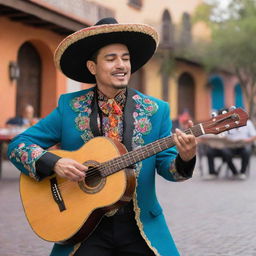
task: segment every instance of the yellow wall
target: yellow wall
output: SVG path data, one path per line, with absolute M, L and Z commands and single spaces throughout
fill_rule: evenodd
M 91 1 L 112 9 L 115 11 L 116 17 L 119 23 L 145 23 L 154 27 L 158 32 L 160 36 L 161 32 L 162 16 L 164 11 L 168 10 L 171 16 L 172 21 L 177 29 L 181 22 L 183 13 L 186 12 L 192 14 L 195 9 L 203 0 L 181 0 L 177 1 L 163 0 L 157 1 L 153 0 L 141 1 L 144 3 L 141 9 L 137 9 L 129 6 L 127 0 L 110 0 L 106 1 L 102 0 L 91 0 Z M 180 74 L 187 71 L 191 74 L 195 81 L 196 92 L 195 93 L 196 97 L 195 102 L 195 117 L 198 121 L 209 117 L 208 108 L 210 105 L 210 101 L 208 88 L 206 85 L 207 75 L 201 67 L 197 68 L 188 64 L 184 63 L 178 65 L 177 69 L 174 76 L 169 79 L 169 98 L 171 109 L 171 114 L 172 118 L 177 118 L 177 106 L 178 102 L 177 95 L 178 95 L 177 80 Z M 158 98 L 162 98 L 162 80 L 159 71 L 161 64 L 161 59 L 155 55 L 143 68 L 145 76 L 145 93 Z M 204 23 L 199 22 L 192 27 L 193 40 L 209 40 L 210 36 L 210 31 Z M 202 109 L 201 104 L 208 107 L 203 108 Z
M 180 22 L 183 12 L 192 13 L 195 9 L 196 6 L 200 4 L 203 0 L 181 0 L 177 1 L 163 0 L 143 0 L 143 7 L 139 10 L 135 8 L 128 5 L 128 0 L 107 0 L 109 1 L 101 0 L 91 0 L 91 2 L 97 3 L 101 5 L 112 9 L 115 11 L 117 20 L 120 22 L 131 22 L 129 23 L 140 22 L 150 24 L 158 28 L 160 24 L 162 18 L 163 10 L 168 9 L 171 15 L 173 22 L 176 23 Z
M 24 25 L 18 22 L 13 22 L 6 18 L 0 18 L 0 42 L 1 46 L 0 51 L 1 56 L 0 75 L 0 89 L 2 93 L 0 96 L 0 109 L 6 109 L 6 111 L 0 111 L 0 128 L 8 118 L 15 115 L 16 97 L 16 83 L 9 80 L 8 73 L 8 66 L 10 61 L 16 61 L 19 48 L 24 43 L 30 41 L 38 51 L 42 61 L 42 87 L 41 112 L 43 117 L 49 113 L 56 105 L 57 100 L 60 94 L 66 92 L 67 82 L 65 76 L 55 69 L 53 61 L 53 55 L 57 46 L 63 37 L 47 30 Z M 165 9 L 169 11 L 173 22 L 177 27 L 181 20 L 184 12 L 192 13 L 196 7 L 203 0 L 181 0 L 177 1 L 163 0 L 156 1 L 154 0 L 143 0 L 143 7 L 139 10 L 128 5 L 128 0 L 91 0 L 91 1 L 114 10 L 117 19 L 120 23 L 124 22 L 133 23 L 144 23 L 149 24 L 156 28 L 160 34 L 161 30 L 162 16 Z M 196 85 L 196 119 L 201 120 L 206 116 L 206 107 L 201 112 L 200 104 L 204 104 L 209 107 L 209 93 L 206 85 L 206 75 L 202 68 L 196 68 L 184 63 L 179 65 L 176 71 L 176 75 L 169 80 L 169 96 L 172 112 L 172 117 L 177 117 L 177 77 L 185 70 L 189 70 L 194 78 Z M 161 64 L 161 59 L 155 55 L 143 68 L 145 93 L 162 99 L 162 79 L 159 71 Z M 196 36 L 206 38 L 210 36 L 209 32 L 204 24 L 198 23 L 193 27 L 192 31 Z M 82 88 L 88 88 L 88 85 L 82 85 Z

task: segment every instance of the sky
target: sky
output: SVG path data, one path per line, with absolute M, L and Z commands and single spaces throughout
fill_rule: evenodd
M 232 0 L 203 0 L 207 3 L 217 2 L 219 4 L 219 8 L 216 10 L 216 14 L 217 14 L 215 17 L 214 13 L 212 19 L 216 21 L 224 20 L 228 18 L 229 16 L 229 15 L 226 11 L 228 6 L 231 1 L 232 3 Z
M 212 1 L 217 2 L 218 2 L 220 6 L 220 8 L 224 8 L 225 9 L 228 5 L 231 1 L 232 3 L 232 0 L 205 0 L 205 2 L 214 2 Z

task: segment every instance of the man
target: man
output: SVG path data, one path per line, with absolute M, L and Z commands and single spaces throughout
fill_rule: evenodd
M 6 125 L 8 128 L 17 127 L 22 127 L 24 128 L 29 127 L 33 125 L 37 122 L 38 122 L 38 119 L 34 117 L 34 110 L 33 106 L 28 104 L 23 107 L 22 116 L 19 116 L 11 118 L 8 121 L 7 119 Z
M 81 82 L 96 83 L 96 87 L 90 89 L 60 96 L 58 107 L 48 116 L 14 140 L 9 148 L 10 159 L 20 170 L 38 180 L 54 173 L 67 179 L 77 182 L 85 178 L 87 169 L 84 165 L 68 158 L 61 158 L 47 151 L 50 146 L 60 142 L 61 148 L 67 150 L 76 150 L 93 137 L 98 136 L 106 136 L 124 143 L 128 151 L 170 135 L 171 129 L 170 114 L 168 104 L 160 100 L 144 95 L 137 91 L 127 88 L 131 73 L 135 72 L 149 60 L 156 50 L 158 39 L 156 31 L 147 25 L 137 24 L 118 24 L 114 18 L 105 18 L 91 27 L 79 31 L 71 35 L 62 41 L 55 53 L 55 61 L 58 68 L 68 77 Z M 179 255 L 165 222 L 161 207 L 157 201 L 155 189 L 155 170 L 166 179 L 173 181 L 181 181 L 191 177 L 195 163 L 196 145 L 194 136 L 183 133 L 177 129 L 174 139 L 179 152 L 178 156 L 175 148 L 168 149 L 136 164 L 136 188 L 132 201 L 117 211 L 108 213 L 90 236 L 82 244 L 70 245 L 55 245 L 51 255 L 99 256 L 128 255 L 151 255 L 174 256 Z
M 224 137 L 222 136 L 218 138 L 220 138 L 221 148 L 211 147 L 212 146 L 207 147 L 206 154 L 208 158 L 209 172 L 210 176 L 218 177 L 218 173 L 215 168 L 214 159 L 216 157 L 222 157 L 227 164 L 233 175 L 234 179 L 245 180 L 246 178 L 246 171 L 249 163 L 249 159 L 251 154 L 253 142 L 256 140 L 256 130 L 251 120 L 248 120 L 246 126 L 235 129 L 230 130 Z M 241 166 L 239 171 L 232 160 L 236 156 L 241 157 Z M 226 113 L 230 109 L 227 108 L 219 110 L 219 114 Z M 205 136 L 207 142 L 207 138 L 209 135 Z
M 246 126 L 240 127 L 241 128 L 231 130 L 227 135 L 226 138 L 232 142 L 237 144 L 237 146 L 232 148 L 229 148 L 225 149 L 228 150 L 232 160 L 233 156 L 237 156 L 241 157 L 241 165 L 239 171 L 237 169 L 233 163 L 229 164 L 229 168 L 237 173 L 238 173 L 238 178 L 244 180 L 246 179 L 246 171 L 249 163 L 249 159 L 252 151 L 252 147 L 253 143 L 256 139 L 256 130 L 251 120 L 248 120 Z

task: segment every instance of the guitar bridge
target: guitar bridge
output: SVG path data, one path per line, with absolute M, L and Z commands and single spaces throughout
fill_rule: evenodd
M 59 189 L 58 186 L 56 177 L 54 177 L 50 179 L 52 195 L 54 200 L 57 204 L 61 213 L 63 211 L 66 210 L 66 208 L 62 197 Z

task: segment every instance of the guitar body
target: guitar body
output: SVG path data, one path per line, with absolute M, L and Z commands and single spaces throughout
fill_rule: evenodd
M 135 189 L 136 180 L 134 170 L 130 169 L 124 169 L 105 177 L 97 175 L 91 179 L 86 180 L 82 182 L 73 182 L 53 175 L 38 182 L 24 174 L 20 175 L 20 193 L 25 214 L 34 232 L 43 239 L 49 241 L 63 244 L 80 242 L 86 239 L 96 227 L 103 216 L 107 212 L 118 208 L 131 200 Z M 75 151 L 53 150 L 51 152 L 61 157 L 70 158 L 75 160 L 90 167 L 97 166 L 97 164 L 102 163 L 117 157 L 127 152 L 124 145 L 109 138 L 103 137 L 97 137 L 84 144 L 79 150 Z

